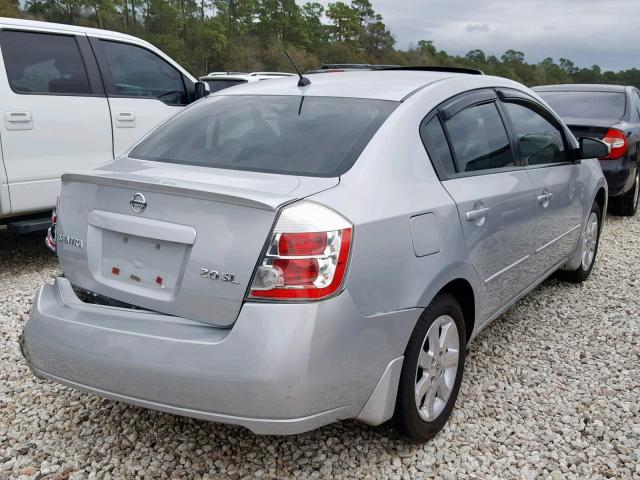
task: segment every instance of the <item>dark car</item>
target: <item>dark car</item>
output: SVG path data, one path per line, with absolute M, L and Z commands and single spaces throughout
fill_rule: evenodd
M 610 155 L 599 160 L 609 187 L 609 204 L 611 213 L 632 217 L 637 212 L 640 187 L 640 90 L 631 86 L 605 85 L 577 85 L 567 84 L 536 87 L 532 89 L 545 100 L 562 118 L 576 137 L 594 137 L 602 140 L 610 146 Z

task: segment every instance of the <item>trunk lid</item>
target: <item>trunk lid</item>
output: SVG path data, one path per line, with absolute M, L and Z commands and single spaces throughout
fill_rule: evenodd
M 142 308 L 221 326 L 230 326 L 235 322 L 253 273 L 280 206 L 338 185 L 338 178 L 304 177 L 218 169 L 125 159 L 121 159 L 94 171 L 63 175 L 57 233 L 60 268 L 74 286 Z
M 602 139 L 610 127 L 614 126 L 619 121 L 615 120 L 589 119 L 579 118 L 564 118 L 565 122 L 576 138 L 583 137 L 588 137 Z

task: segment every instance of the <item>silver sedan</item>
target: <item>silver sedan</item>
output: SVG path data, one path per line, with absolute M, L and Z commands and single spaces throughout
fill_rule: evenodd
M 176 414 L 245 426 L 260 434 L 293 434 L 352 417 L 375 426 L 391 419 L 413 440 L 429 440 L 444 426 L 456 402 L 469 342 L 494 319 L 554 272 L 572 283 L 586 281 L 594 265 L 608 191 L 597 157 L 608 155 L 608 146 L 589 137 L 576 140 L 559 117 L 532 91 L 513 81 L 455 69 L 395 70 L 328 74 L 261 82 L 222 91 L 190 106 L 143 139 L 124 157 L 93 171 L 64 175 L 53 240 L 64 276 L 41 288 L 21 338 L 22 351 L 34 374 L 106 397 Z

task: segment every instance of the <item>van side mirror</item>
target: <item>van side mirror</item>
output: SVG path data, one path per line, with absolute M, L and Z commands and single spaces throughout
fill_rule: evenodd
M 196 81 L 194 85 L 195 89 L 194 100 L 198 100 L 205 97 L 209 95 L 209 93 L 210 93 L 208 84 L 202 81 Z
M 578 139 L 579 143 L 579 147 L 580 157 L 583 159 L 588 159 L 605 157 L 610 154 L 610 146 L 604 142 L 600 140 L 594 138 L 586 137 L 581 137 Z

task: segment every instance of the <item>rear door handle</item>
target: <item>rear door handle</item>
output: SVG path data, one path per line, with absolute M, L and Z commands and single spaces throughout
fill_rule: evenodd
M 553 194 L 551 193 L 543 193 L 537 197 L 538 203 L 544 207 L 548 206 L 549 201 L 553 198 Z
M 486 207 L 487 208 L 482 208 L 466 212 L 466 220 L 469 221 L 474 221 L 482 219 L 490 215 L 490 208 Z
M 29 130 L 33 128 L 33 123 L 32 116 L 31 112 L 25 112 L 5 112 L 5 125 L 8 130 Z
M 135 128 L 136 124 L 135 112 L 117 112 L 115 115 L 115 121 L 116 127 L 121 128 Z

